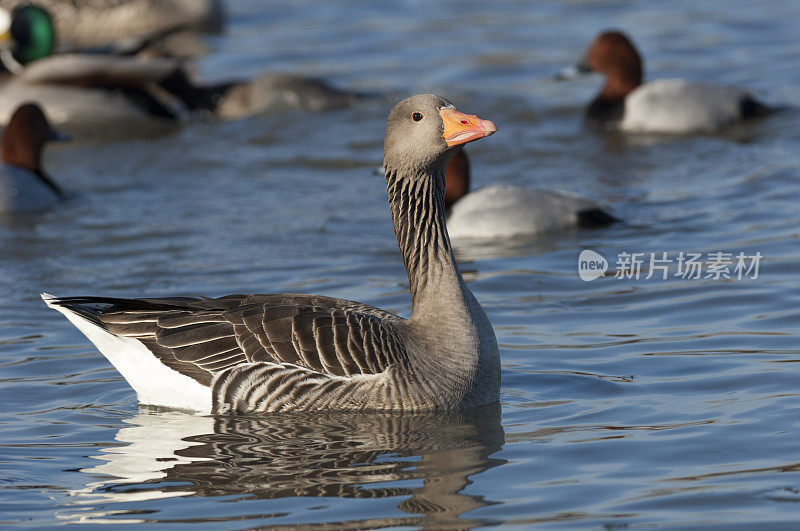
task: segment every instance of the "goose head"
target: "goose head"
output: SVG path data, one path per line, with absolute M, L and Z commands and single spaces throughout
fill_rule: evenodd
M 442 173 L 446 163 L 464 144 L 493 134 L 498 129 L 493 122 L 460 112 L 448 100 L 432 94 L 424 94 L 408 98 L 397 104 L 388 117 L 384 149 L 384 168 L 429 173 Z

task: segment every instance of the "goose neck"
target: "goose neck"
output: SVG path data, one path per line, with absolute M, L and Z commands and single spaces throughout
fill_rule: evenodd
M 465 285 L 457 267 L 445 223 L 444 170 L 432 171 L 416 170 L 398 170 L 387 168 L 386 173 L 388 198 L 395 233 L 408 276 L 412 300 L 412 318 L 424 312 L 436 311 L 436 307 L 446 303 L 453 297 L 463 297 L 462 289 Z

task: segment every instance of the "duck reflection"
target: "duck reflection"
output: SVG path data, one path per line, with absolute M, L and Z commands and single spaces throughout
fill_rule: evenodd
M 258 498 L 313 497 L 368 498 L 403 497 L 397 508 L 432 523 L 461 522 L 460 514 L 491 503 L 482 496 L 463 494 L 463 489 L 471 483 L 469 477 L 506 462 L 491 456 L 505 443 L 498 404 L 463 412 L 444 412 L 417 414 L 381 413 L 362 414 L 344 413 L 285 414 L 265 416 L 207 417 L 143 408 L 137 416 L 124 422 L 131 425 L 120 429 L 115 439 L 127 445 L 105 448 L 96 458 L 107 462 L 81 472 L 104 476 L 73 493 L 78 504 L 139 501 L 176 496 L 213 497 L 240 494 Z M 72 518 L 93 520 L 101 514 L 91 512 L 73 513 Z M 409 480 L 422 480 L 421 486 L 409 486 Z M 101 516 L 123 512 L 112 509 Z

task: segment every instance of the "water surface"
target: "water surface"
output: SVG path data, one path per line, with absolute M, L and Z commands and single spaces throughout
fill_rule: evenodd
M 356 108 L 316 115 L 287 110 L 232 123 L 189 122 L 184 127 L 125 141 L 84 140 L 49 150 L 46 165 L 74 197 L 62 208 L 37 217 L 4 221 L 0 227 L 0 524 L 41 527 L 69 523 L 116 524 L 157 523 L 176 527 L 243 528 L 308 524 L 356 528 L 514 526 L 576 527 L 791 526 L 800 511 L 800 290 L 798 284 L 800 245 L 800 114 L 795 110 L 715 136 L 630 138 L 585 131 L 579 113 L 600 82 L 595 77 L 566 84 L 552 81 L 553 73 L 577 59 L 598 29 L 617 26 L 630 32 L 645 56 L 648 77 L 682 77 L 747 86 L 763 100 L 800 107 L 797 28 L 800 4 L 790 1 L 630 2 L 592 1 L 496 2 L 302 3 L 268 6 L 254 0 L 231 2 L 229 32 L 208 40 L 212 52 L 199 63 L 199 74 L 209 80 L 256 74 L 266 68 L 326 77 L 341 86 L 391 95 Z M 604 230 L 558 233 L 533 239 L 460 246 L 458 254 L 466 278 L 495 326 L 503 362 L 501 406 L 463 414 L 387 415 L 328 415 L 216 418 L 142 408 L 123 379 L 62 316 L 45 308 L 37 294 L 139 296 L 294 291 L 350 298 L 409 315 L 406 281 L 391 228 L 383 178 L 373 172 L 380 161 L 386 114 L 396 98 L 425 90 L 443 94 L 465 111 L 496 121 L 501 132 L 470 147 L 476 187 L 498 181 L 577 191 L 608 203 L 625 222 Z M 620 252 L 762 253 L 758 280 L 670 278 L 580 280 L 575 269 L 581 249 L 593 249 L 613 263 Z

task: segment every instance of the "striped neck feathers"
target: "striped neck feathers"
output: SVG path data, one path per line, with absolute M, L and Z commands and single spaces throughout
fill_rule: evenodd
M 443 167 L 433 172 L 421 170 L 399 170 L 387 167 L 386 174 L 388 199 L 395 233 L 408 276 L 413 308 L 427 290 L 435 291 L 445 279 L 456 280 L 461 285 L 461 277 L 454 259 L 451 243 L 446 229 L 444 192 L 445 178 Z

